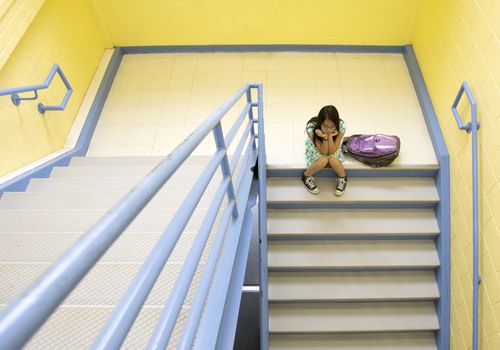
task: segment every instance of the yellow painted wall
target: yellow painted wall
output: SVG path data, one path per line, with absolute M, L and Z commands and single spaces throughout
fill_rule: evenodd
M 86 0 L 46 0 L 39 12 L 7 61 L 0 71 L 0 88 L 8 88 L 43 83 L 53 64 L 57 62 L 61 66 L 74 90 L 66 109 L 59 112 L 48 112 L 42 117 L 37 110 L 37 103 L 42 102 L 47 105 L 59 105 L 65 93 L 65 87 L 56 76 L 50 89 L 41 91 L 39 101 L 23 101 L 18 108 L 10 102 L 10 96 L 0 96 L 0 176 L 8 173 L 60 149 L 64 144 L 79 107 L 99 63 L 105 47 L 109 47 L 110 43 L 102 33 L 92 3 Z
M 133 45 L 224 44 L 339 44 L 362 45 L 398 45 L 407 44 L 413 41 L 416 24 L 420 15 L 424 0 L 324 0 L 320 1 L 300 0 L 259 0 L 255 1 L 239 0 L 169 0 L 164 1 L 116 0 L 93 0 L 108 30 L 114 45 L 121 46 Z
M 467 80 L 477 100 L 479 118 L 481 125 L 479 133 L 480 175 L 480 234 L 482 238 L 480 252 L 480 273 L 482 280 L 480 291 L 480 350 L 500 350 L 500 229 L 500 98 L 500 0 L 443 0 L 427 2 L 417 29 L 414 47 L 450 152 L 451 164 L 451 324 L 452 349 L 471 349 L 472 315 L 472 267 L 471 150 L 471 136 L 457 129 L 450 107 L 462 81 Z M 460 110 L 466 121 L 470 120 L 470 107 L 465 103 L 461 103 Z

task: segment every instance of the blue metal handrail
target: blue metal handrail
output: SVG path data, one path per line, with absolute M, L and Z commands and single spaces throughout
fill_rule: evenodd
M 47 270 L 35 283 L 0 313 L 0 349 L 20 348 L 30 339 L 117 239 L 120 235 L 209 133 L 213 133 L 217 150 L 174 216 L 140 270 L 124 294 L 93 345 L 93 349 L 118 349 L 123 342 L 167 261 L 185 227 L 217 169 L 221 167 L 223 177 L 209 207 L 194 243 L 174 287 L 165 304 L 164 310 L 149 344 L 149 348 L 165 348 L 171 334 L 216 217 L 226 194 L 227 204 L 206 264 L 196 297 L 193 301 L 181 341 L 178 348 L 183 349 L 191 348 L 197 333 L 206 334 L 208 328 L 212 329 L 213 324 L 203 325 L 200 321 L 205 300 L 219 294 L 207 294 L 210 288 L 228 288 L 227 280 L 219 277 L 226 275 L 215 271 L 232 269 L 235 259 L 229 258 L 233 251 L 225 249 L 234 240 L 237 249 L 241 232 L 249 232 L 252 222 L 249 207 L 249 194 L 253 176 L 252 170 L 257 154 L 255 139 L 259 137 L 259 146 L 263 147 L 262 104 L 262 84 L 246 84 L 212 114 L 185 140 L 102 218 L 72 247 Z M 224 139 L 221 120 L 243 95 L 256 88 L 260 99 L 256 102 L 248 101 L 242 113 Z M 227 151 L 237 132 L 243 124 L 241 115 L 248 115 L 249 121 L 230 160 Z M 259 118 L 253 119 L 252 107 L 258 107 Z M 258 123 L 259 134 L 255 136 L 254 123 Z
M 56 73 L 59 74 L 60 77 L 67 89 L 67 91 L 60 105 L 58 106 L 46 106 L 40 102 L 38 105 L 38 109 L 39 113 L 43 114 L 48 111 L 64 110 L 68 102 L 73 90 L 62 70 L 59 65 L 55 63 L 52 68 L 43 84 L 34 85 L 17 88 L 12 88 L 0 90 L 0 96 L 7 95 L 11 95 L 11 100 L 14 105 L 18 106 L 22 100 L 34 100 L 38 98 L 38 90 L 42 90 L 49 87 Z M 18 93 L 29 92 L 34 91 L 34 97 L 20 97 Z
M 473 185 L 472 189 L 473 193 L 473 263 L 473 350 L 478 350 L 478 288 L 481 281 L 478 271 L 478 256 L 479 244 L 478 233 L 479 229 L 478 224 L 478 172 L 477 139 L 477 132 L 480 125 L 477 119 L 477 107 L 476 102 L 468 84 L 465 80 L 461 86 L 452 106 L 452 111 L 458 126 L 460 130 L 466 130 L 467 132 L 472 134 L 472 171 Z M 471 107 L 471 121 L 466 124 L 463 123 L 457 109 L 458 104 L 464 92 L 465 92 L 469 100 Z

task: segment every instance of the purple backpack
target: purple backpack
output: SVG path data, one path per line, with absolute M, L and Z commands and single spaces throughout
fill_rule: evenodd
M 393 135 L 375 134 L 370 135 L 364 134 L 357 134 L 344 138 L 342 145 L 342 149 L 344 153 L 372 167 L 377 167 L 388 166 L 398 156 L 400 149 L 400 141 L 399 137 Z

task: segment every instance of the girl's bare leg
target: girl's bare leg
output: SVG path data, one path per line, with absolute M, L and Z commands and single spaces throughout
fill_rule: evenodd
M 304 175 L 308 176 L 308 177 L 313 175 L 317 172 L 324 168 L 328 163 L 329 162 L 327 157 L 320 157 L 317 161 L 309 166 L 304 173 Z
M 339 177 L 345 177 L 346 175 L 345 170 L 342 163 L 336 158 L 334 157 L 329 157 L 331 158 L 327 158 L 330 165 L 332 169 L 336 172 Z

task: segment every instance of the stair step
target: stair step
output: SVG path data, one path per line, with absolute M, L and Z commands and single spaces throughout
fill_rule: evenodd
M 0 254 L 3 263 L 42 263 L 53 262 L 61 256 L 68 249 L 80 239 L 85 232 L 82 231 L 78 232 L 0 232 Z M 104 263 L 114 262 L 117 263 L 141 263 L 145 260 L 160 238 L 163 232 L 161 231 L 140 232 L 125 230 L 116 241 L 103 256 L 100 261 Z M 193 242 L 196 232 L 194 232 L 188 227 L 179 240 L 168 261 L 173 263 L 178 262 L 183 262 Z
M 149 165 L 153 166 L 158 164 L 167 158 L 167 156 L 96 156 L 92 157 L 73 157 L 70 161 L 70 166 L 136 166 Z M 201 163 L 205 164 L 210 158 L 210 156 L 192 155 L 188 158 L 189 163 Z
M 79 305 L 77 306 L 63 306 L 57 309 L 51 317 L 29 341 L 26 345 L 25 349 L 90 349 L 102 328 L 106 325 L 107 320 L 114 310 L 114 305 L 98 306 L 88 305 L 90 306 Z M 121 347 L 124 349 L 146 349 L 154 328 L 162 313 L 163 307 L 149 306 L 142 308 Z M 180 337 L 181 333 L 180 331 L 189 312 L 189 308 L 183 307 L 180 312 L 176 326 L 168 345 L 169 349 L 175 348 Z
M 90 209 L 109 209 L 125 196 L 128 192 L 122 191 L 120 192 L 106 192 L 102 193 L 98 192 L 72 192 L 68 193 L 58 192 L 51 193 L 43 192 L 11 192 L 4 193 L 0 200 L 0 209 L 79 209 L 83 210 Z M 186 190 L 178 189 L 172 189 L 158 193 L 148 204 L 146 208 L 151 209 L 175 209 L 182 203 L 186 196 Z M 207 194 L 200 201 L 199 206 L 206 207 L 212 198 L 213 191 L 208 190 Z
M 87 230 L 102 217 L 103 217 L 108 210 L 16 210 L 11 210 L 5 209 L 0 211 L 1 232 L 83 232 Z M 162 209 L 145 209 L 140 213 L 126 230 L 141 232 L 162 231 L 172 218 L 176 210 Z M 193 217 L 188 225 L 199 226 L 203 218 L 199 214 Z
M 268 237 L 296 237 L 319 236 L 347 236 L 378 235 L 383 236 L 406 235 L 434 236 L 439 234 L 439 226 L 433 209 L 418 209 L 268 209 Z
M 407 271 L 333 272 L 269 272 L 269 280 L 268 295 L 270 301 L 349 301 L 364 300 L 368 301 L 383 300 L 431 300 L 440 298 L 434 271 Z
M 350 268 L 434 268 L 439 266 L 439 261 L 434 241 L 427 240 L 360 240 L 352 241 L 268 241 L 268 265 L 270 269 L 307 269 Z
M 64 305 L 113 305 L 117 303 L 142 266 L 142 263 L 98 263 L 87 275 L 77 287 L 64 301 Z M 2 281 L 0 288 L 0 304 L 8 304 L 35 281 L 50 265 L 46 263 L 16 264 L 10 264 L 0 263 L 0 270 Z M 181 263 L 168 263 L 163 270 L 150 295 L 145 303 L 149 306 L 162 306 L 171 290 L 181 268 Z M 189 306 L 191 300 L 187 300 Z
M 348 334 L 271 334 L 269 350 L 303 350 L 307 349 L 324 350 L 347 350 L 345 349 L 354 350 L 437 350 L 434 333 L 430 332 L 418 332 L 414 333 L 388 333 Z
M 120 165 L 118 166 L 143 165 L 157 165 L 162 161 L 167 158 L 163 156 L 126 156 L 106 157 L 108 156 L 99 157 L 73 157 L 70 161 L 69 166 L 113 166 Z
M 267 179 L 267 197 L 269 205 L 278 204 L 345 204 L 374 203 L 379 204 L 388 203 L 435 204 L 439 202 L 439 196 L 433 178 L 349 178 L 347 189 L 343 196 L 339 197 L 334 195 L 335 178 L 320 177 L 316 178 L 317 185 L 321 191 L 318 195 L 313 195 L 306 190 L 300 178 L 284 177 L 272 177 Z
M 373 302 L 351 303 L 270 303 L 269 308 L 269 330 L 273 333 L 335 333 L 358 332 L 393 332 L 416 331 L 434 331 L 440 329 L 434 303 L 425 301 L 426 302 Z
M 27 187 L 26 192 L 60 192 L 64 193 L 71 192 L 116 192 L 129 191 L 139 183 L 142 179 L 142 177 L 138 177 L 134 178 L 101 178 L 97 182 L 95 178 L 35 178 L 31 179 Z M 160 191 L 165 191 L 169 189 L 173 189 L 178 188 L 178 183 L 176 186 L 171 178 L 163 187 Z
M 149 174 L 154 168 L 154 166 L 146 166 L 82 166 L 60 167 L 54 167 L 50 175 L 51 178 L 57 178 L 61 177 L 66 178 L 100 178 L 104 177 L 125 178 L 142 178 Z M 176 171 L 174 175 L 181 179 L 186 178 L 198 178 L 205 167 L 203 164 L 192 164 L 187 167 L 183 166 Z

